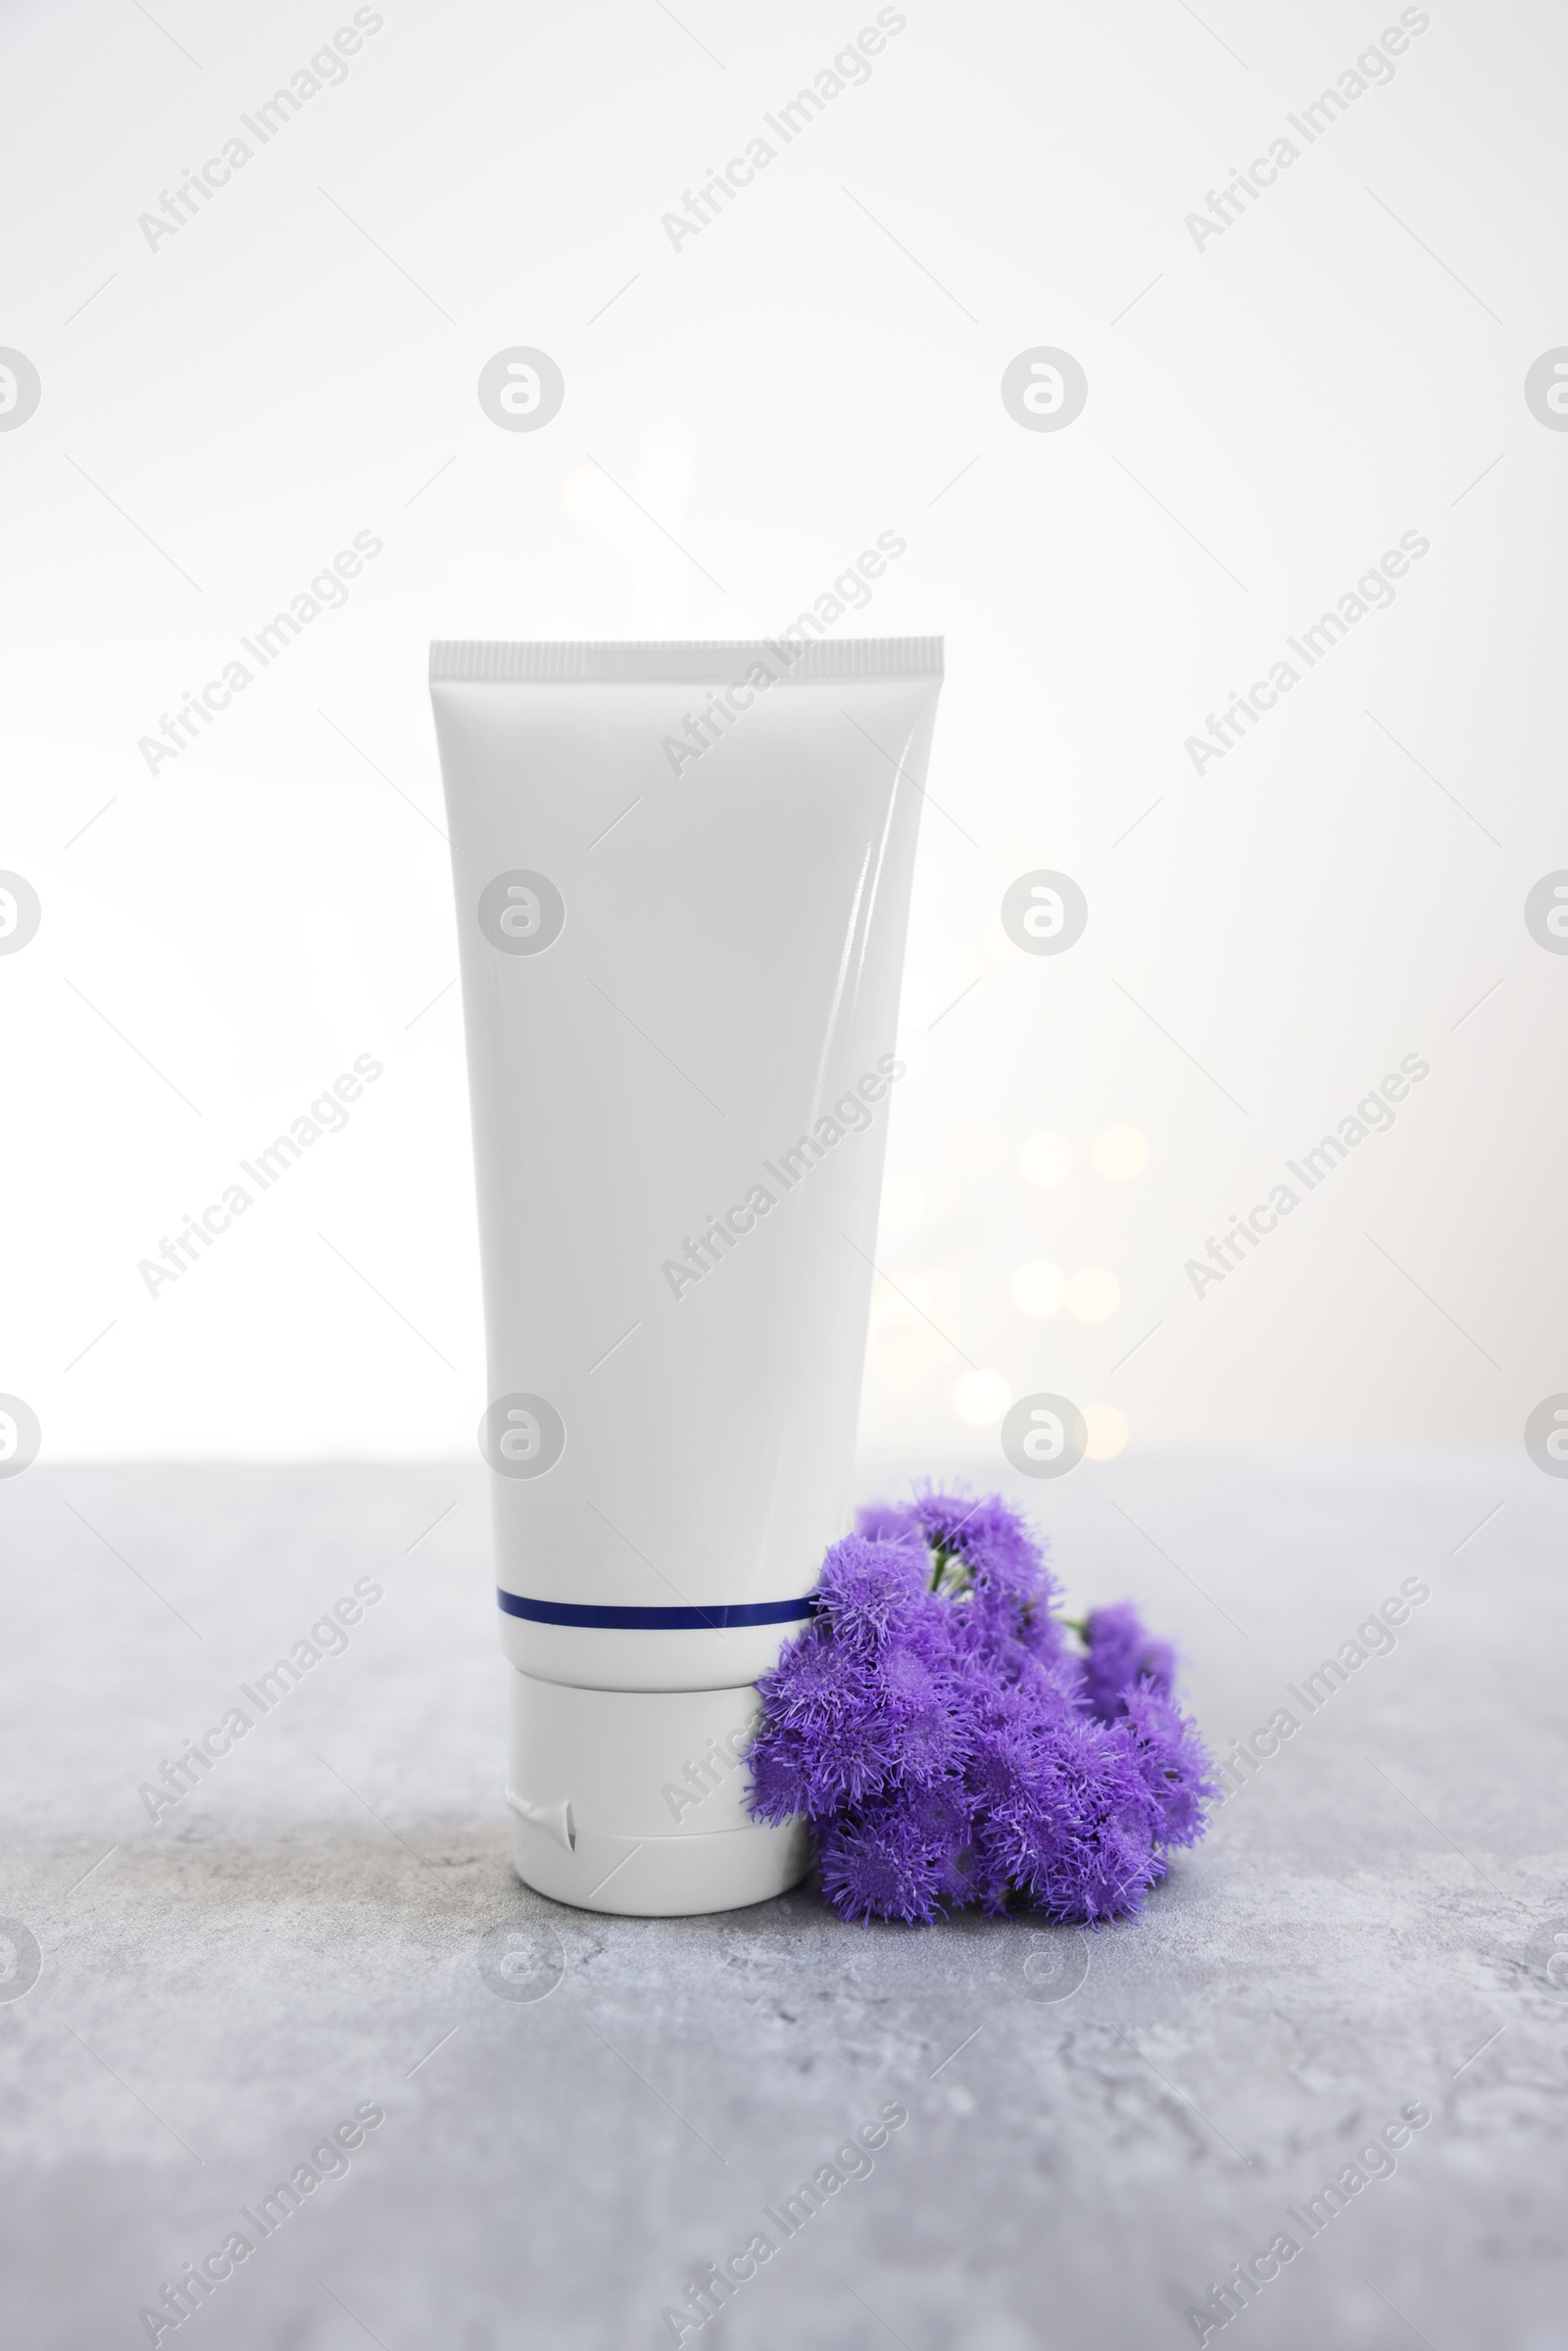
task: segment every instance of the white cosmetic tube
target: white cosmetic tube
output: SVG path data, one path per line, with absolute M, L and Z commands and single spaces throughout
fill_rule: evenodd
M 722 1910 L 781 1892 L 810 1866 L 806 1832 L 750 1821 L 745 1748 L 759 1713 L 755 1683 L 805 1622 L 824 1551 L 850 1526 L 854 1452 L 890 1101 L 905 1070 L 894 1051 L 913 857 L 942 661 L 941 639 L 700 644 L 436 643 L 430 677 L 453 846 L 489 1360 L 481 1448 L 490 1467 L 503 1646 L 514 1671 L 511 1804 L 515 1867 L 526 1884 L 573 1905 L 644 1916 Z

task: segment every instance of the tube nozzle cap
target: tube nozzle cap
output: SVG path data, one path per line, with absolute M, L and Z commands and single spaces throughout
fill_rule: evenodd
M 506 1797 L 513 1814 L 514 1864 L 524 1883 L 554 1899 L 587 1909 L 632 1916 L 693 1915 L 745 1906 L 784 1892 L 807 1873 L 813 1854 L 805 1822 L 774 1827 L 753 1822 L 746 1811 L 750 1778 L 745 1755 L 760 1712 L 756 1688 L 650 1692 L 586 1689 L 514 1673 L 512 1769 Z

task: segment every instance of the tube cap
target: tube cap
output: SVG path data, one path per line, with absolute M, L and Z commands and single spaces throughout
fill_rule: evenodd
M 513 1861 L 523 1882 L 553 1899 L 586 1909 L 634 1916 L 695 1915 L 745 1906 L 784 1892 L 806 1874 L 813 1855 L 805 1822 L 776 1827 L 752 1822 L 746 1809 L 750 1782 L 744 1754 L 760 1713 L 756 1687 L 653 1692 L 598 1690 L 552 1682 L 515 1672 L 513 1683 L 512 1766 L 506 1800 L 513 1813 Z

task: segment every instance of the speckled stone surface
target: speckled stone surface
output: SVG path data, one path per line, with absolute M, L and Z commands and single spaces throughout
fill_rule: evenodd
M 699 2336 L 743 2351 L 1026 2351 L 1193 2343 L 1189 2308 L 1284 2230 L 1303 2246 L 1223 2331 L 1254 2345 L 1562 2351 L 1566 1969 L 1546 1970 L 1568 1917 L 1563 1852 L 1568 1494 L 1518 1456 L 1118 1462 L 1028 1491 L 1075 1600 L 1135 1594 L 1187 1650 L 1189 1695 L 1216 1747 L 1263 1723 L 1405 1577 L 1431 1586 L 1390 1653 L 1370 1658 L 1258 1772 L 1135 1921 L 1100 1934 L 963 1920 L 928 1933 L 842 1928 L 807 1886 L 760 1909 L 677 1923 L 619 1921 L 555 1908 L 514 1882 L 501 1798 L 506 1718 L 480 1473 L 434 1468 L 36 1469 L 0 1487 L 7 1673 L 0 1722 L 7 1808 L 0 1987 L 0 2150 L 8 2344 L 56 2351 L 145 2343 L 141 2307 L 238 2229 L 257 2248 L 176 2330 L 180 2343 L 329 2351 L 637 2350 L 670 2341 L 688 2282 L 764 2231 L 778 2248 Z M 382 1589 L 358 1626 L 154 1827 L 136 1791 L 365 1577 Z M 385 2120 L 265 2238 L 242 2218 L 363 2105 Z M 1432 2120 L 1312 2237 L 1290 2218 L 1409 2104 Z M 908 2120 L 788 2238 L 768 2216 L 886 2104 Z

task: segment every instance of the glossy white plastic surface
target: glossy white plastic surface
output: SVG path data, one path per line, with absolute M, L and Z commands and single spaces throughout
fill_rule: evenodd
M 811 1843 L 803 1824 L 760 1828 L 747 1815 L 744 1749 L 760 1711 L 756 1689 L 643 1693 L 584 1689 L 514 1675 L 512 1763 L 506 1798 L 513 1815 L 514 1860 L 519 1876 L 538 1890 L 580 1908 L 638 1915 L 687 1915 L 742 1906 L 786 1891 L 810 1867 Z
M 435 646 L 432 690 L 452 837 L 471 1098 L 489 1366 L 484 1448 L 491 1463 L 498 1584 L 525 1606 L 707 1611 L 798 1601 L 849 1522 L 854 1446 L 888 1118 L 903 1069 L 894 1050 L 912 861 L 941 666 L 941 640 L 631 647 Z M 730 1690 L 756 1681 L 802 1620 L 650 1628 L 542 1622 L 502 1614 L 505 1653 L 528 1677 L 609 1691 Z

